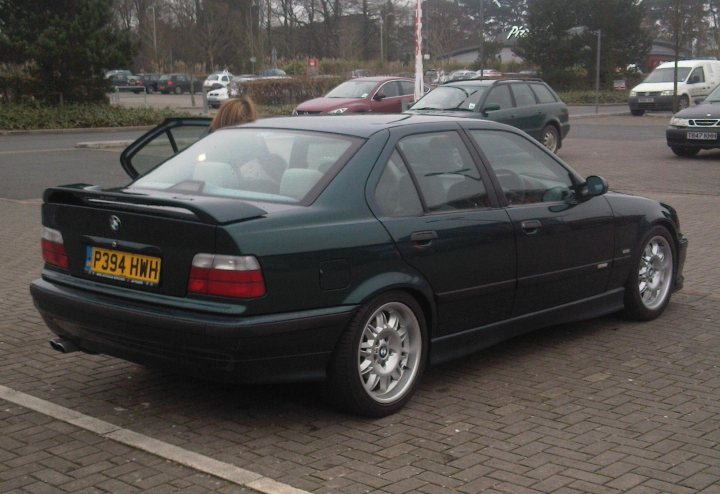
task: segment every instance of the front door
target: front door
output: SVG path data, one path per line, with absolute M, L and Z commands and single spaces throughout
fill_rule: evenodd
M 513 315 L 519 316 L 594 296 L 605 292 L 611 271 L 614 236 L 612 211 L 606 199 L 600 196 L 581 201 L 575 200 L 574 187 L 583 180 L 535 142 L 515 133 L 503 131 L 471 130 L 470 134 L 484 155 L 505 197 L 507 213 L 512 221 L 517 245 L 517 294 Z

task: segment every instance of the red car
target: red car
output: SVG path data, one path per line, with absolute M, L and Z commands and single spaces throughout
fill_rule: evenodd
M 409 78 L 385 76 L 377 76 L 375 77 L 362 77 L 349 80 L 332 89 L 327 95 L 304 102 L 297 106 L 293 113 L 295 115 L 324 114 L 361 113 L 367 112 L 382 113 L 399 113 L 411 102 L 414 98 L 415 80 Z

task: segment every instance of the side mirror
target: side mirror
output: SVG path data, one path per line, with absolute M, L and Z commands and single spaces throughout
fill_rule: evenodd
M 690 84 L 695 84 L 700 82 L 699 77 L 700 76 L 695 75 L 691 77 L 688 82 Z
M 483 108 L 482 113 L 486 114 L 490 112 L 495 111 L 501 110 L 500 104 L 492 103 L 487 105 Z
M 382 100 L 382 99 L 386 98 L 386 94 L 384 92 L 380 91 L 381 92 L 377 92 L 373 97 L 373 100 L 378 101 Z
M 583 188 L 584 193 L 583 195 L 587 197 L 592 197 L 601 195 L 605 194 L 608 190 L 608 182 L 603 178 L 599 176 L 588 176 Z

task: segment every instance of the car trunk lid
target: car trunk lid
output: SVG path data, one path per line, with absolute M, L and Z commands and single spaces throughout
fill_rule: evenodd
M 268 213 L 256 205 L 237 200 L 194 195 L 153 192 L 152 197 L 141 193 L 118 190 L 108 191 L 80 184 L 53 188 L 44 191 L 43 226 L 60 231 L 69 262 L 70 274 L 76 277 L 173 296 L 185 296 L 193 257 L 198 253 L 237 254 L 238 252 L 218 252 L 218 235 L 222 234 L 222 225 L 261 218 Z M 226 242 L 221 242 L 224 250 L 240 248 Z

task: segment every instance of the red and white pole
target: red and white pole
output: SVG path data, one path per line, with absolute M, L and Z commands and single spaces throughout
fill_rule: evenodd
M 415 100 L 420 99 L 424 93 L 423 72 L 422 38 L 422 0 L 416 0 L 416 18 L 415 41 L 416 48 L 415 52 L 415 89 L 414 96 Z

